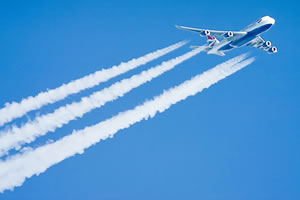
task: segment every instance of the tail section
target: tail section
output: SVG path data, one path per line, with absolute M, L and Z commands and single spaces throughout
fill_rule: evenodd
M 208 35 L 206 36 L 207 38 L 207 42 L 209 47 L 212 47 L 216 44 L 220 42 L 213 36 Z
M 207 46 L 203 51 L 207 52 L 207 54 L 213 54 L 221 56 L 225 56 L 224 52 L 220 51 L 209 51 L 213 48 L 208 46 Z M 195 49 L 200 47 L 202 46 L 191 45 L 190 48 Z
M 206 54 L 213 54 L 221 56 L 224 56 L 225 55 L 224 52 L 216 50 L 213 49 L 214 45 L 219 43 L 219 42 L 214 36 L 206 35 L 207 39 L 207 47 L 203 50 L 206 52 L 208 53 Z M 191 48 L 199 48 L 200 46 L 193 45 L 191 46 L 189 47 Z
M 195 49 L 200 47 L 202 46 L 192 45 L 191 44 L 190 48 Z
M 190 48 L 195 49 L 200 47 L 204 47 L 203 46 L 191 45 Z M 206 52 L 210 50 L 212 48 L 207 46 L 206 47 L 203 51 Z

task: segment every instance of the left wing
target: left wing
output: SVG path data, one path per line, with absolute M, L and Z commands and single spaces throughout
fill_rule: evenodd
M 243 36 L 247 34 L 246 32 L 238 31 L 219 31 L 215 30 L 201 29 L 189 27 L 175 25 L 178 29 L 190 31 L 198 33 L 202 36 L 211 35 L 216 37 L 225 38 L 235 36 L 239 36 L 239 37 Z
M 273 46 L 272 48 L 271 46 L 271 42 L 269 41 L 265 41 L 259 36 L 257 36 L 257 37 L 250 41 L 247 45 L 250 46 L 258 48 L 263 50 L 270 54 L 272 53 L 276 53 L 278 52 L 277 48 Z

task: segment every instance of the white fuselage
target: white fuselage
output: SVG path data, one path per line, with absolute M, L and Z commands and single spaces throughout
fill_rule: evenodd
M 231 37 L 226 38 L 221 41 L 220 42 L 215 44 L 212 48 L 207 51 L 208 54 L 213 54 L 222 55 L 224 51 L 228 51 L 234 48 L 237 48 L 243 46 L 247 44 L 258 36 L 264 32 L 268 30 L 274 25 L 275 21 L 274 19 L 268 16 L 265 16 L 241 30 L 241 32 L 242 32 L 246 33 L 242 35 L 234 35 Z

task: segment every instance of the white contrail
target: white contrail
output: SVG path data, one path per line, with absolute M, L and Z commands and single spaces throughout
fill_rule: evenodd
M 27 177 L 29 178 L 36 174 L 39 174 L 45 171 L 50 167 L 76 154 L 82 154 L 85 149 L 103 140 L 113 136 L 117 131 L 127 128 L 136 123 L 144 119 L 154 117 L 156 113 L 164 111 L 174 104 L 196 94 L 206 88 L 207 88 L 253 62 L 255 58 L 250 58 L 240 63 L 236 64 L 236 59 L 232 59 L 209 70 L 179 85 L 164 92 L 160 95 L 149 101 L 130 110 L 121 113 L 111 118 L 97 124 L 72 133 L 53 143 L 47 144 L 36 149 L 27 151 L 22 154 L 16 155 L 9 158 L 4 161 L 0 162 L 0 193 L 8 189 L 12 189 L 17 186 L 21 186 Z
M 147 70 L 141 72 L 141 73 L 120 81 L 114 84 L 109 87 L 94 93 L 87 97 L 83 97 L 81 101 L 68 104 L 57 109 L 52 113 L 46 114 L 38 117 L 33 121 L 27 123 L 20 127 L 13 127 L 8 130 L 0 132 L 0 156 L 6 154 L 10 149 L 14 148 L 19 149 L 22 144 L 33 142 L 38 137 L 44 135 L 49 131 L 54 132 L 57 128 L 62 126 L 79 117 L 82 117 L 86 113 L 94 109 L 102 106 L 109 101 L 115 100 L 137 87 L 170 70 L 179 64 L 201 52 L 205 47 L 203 46 L 163 63 Z M 242 55 L 239 59 L 243 59 Z
M 20 117 L 30 111 L 38 109 L 45 105 L 53 103 L 63 99 L 72 94 L 74 94 L 86 89 L 91 88 L 114 77 L 133 69 L 145 64 L 166 54 L 179 48 L 187 43 L 186 41 L 183 41 L 170 46 L 153 52 L 145 55 L 136 59 L 133 59 L 125 63 L 121 63 L 120 65 L 111 67 L 111 68 L 99 70 L 94 73 L 72 81 L 57 88 L 42 92 L 35 96 L 31 96 L 26 98 L 19 102 L 6 103 L 4 107 L 0 111 L 0 127 L 6 123 L 11 121 L 16 118 Z

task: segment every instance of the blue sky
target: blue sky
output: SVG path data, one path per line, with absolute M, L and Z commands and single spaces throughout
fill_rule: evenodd
M 257 58 L 256 62 L 207 90 L 176 105 L 153 119 L 139 123 L 128 129 L 120 131 L 114 138 L 102 142 L 88 149 L 84 154 L 70 158 L 59 164 L 52 167 L 44 173 L 29 179 L 20 187 L 0 195 L 0 199 L 191 199 L 204 199 L 208 200 L 229 199 L 288 199 L 292 200 L 300 198 L 299 120 L 300 108 L 299 79 L 300 75 L 298 53 L 299 42 L 298 38 L 300 18 L 297 1 L 253 1 L 249 3 L 238 1 L 151 1 L 18 1 L 2 2 L 0 10 L 0 94 L 0 105 L 26 97 L 88 74 L 100 69 L 109 67 L 185 39 L 191 40 L 190 44 L 201 44 L 205 42 L 199 35 L 174 29 L 174 24 L 222 30 L 239 30 L 266 14 L 276 19 L 276 24 L 270 31 L 262 35 L 265 40 L 269 40 L 278 47 L 279 53 L 271 56 L 262 51 L 250 48 L 243 48 L 228 52 L 225 58 L 202 53 L 185 62 L 169 72 L 131 92 L 122 98 L 103 107 L 86 114 L 84 118 L 70 123 L 57 131 L 37 140 L 32 147 L 40 145 L 49 139 L 59 139 L 73 130 L 97 123 L 118 113 L 131 108 L 147 99 L 204 71 L 227 59 L 246 52 Z M 50 105 L 36 112 L 30 112 L 27 116 L 13 122 L 20 124 L 38 114 L 46 113 L 66 103 L 71 102 L 124 78 L 188 51 L 188 44 L 186 46 L 140 68 L 120 76 L 96 87 L 72 96 L 56 104 Z

